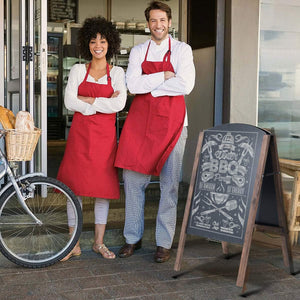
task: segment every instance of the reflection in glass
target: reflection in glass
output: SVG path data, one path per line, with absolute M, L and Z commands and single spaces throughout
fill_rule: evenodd
M 288 2 L 272 0 L 261 0 L 261 7 L 260 55 L 259 78 L 258 121 L 260 127 L 267 128 L 274 128 L 276 134 L 279 154 L 280 158 L 300 159 L 300 20 L 300 1 L 292 1 Z
M 10 80 L 17 79 L 19 78 L 19 64 L 20 66 L 19 59 L 19 51 L 20 47 L 19 46 L 20 42 L 19 21 L 19 0 L 13 0 L 9 2 L 10 6 L 11 20 L 10 26 L 11 28 L 10 35 L 10 50 L 11 48 L 10 58 L 11 62 L 10 63 L 11 68 L 10 71 Z

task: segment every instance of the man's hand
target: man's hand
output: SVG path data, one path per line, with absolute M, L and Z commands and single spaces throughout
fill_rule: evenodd
M 164 73 L 164 77 L 165 81 L 173 77 L 175 77 L 175 73 L 170 71 L 165 71 Z
M 91 104 L 93 104 L 95 100 L 95 98 L 91 97 L 77 96 L 78 99 L 84 102 Z

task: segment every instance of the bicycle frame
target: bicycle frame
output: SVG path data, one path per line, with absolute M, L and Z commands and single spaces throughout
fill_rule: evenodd
M 39 225 L 42 225 L 42 223 L 31 211 L 26 204 L 25 200 L 27 199 L 22 195 L 22 194 L 18 185 L 18 182 L 26 178 L 36 176 L 46 176 L 42 173 L 32 173 L 21 176 L 17 178 L 14 175 L 4 154 L 0 148 L 0 165 L 4 164 L 4 170 L 1 171 L 0 176 L 0 181 L 7 173 L 10 182 L 6 184 L 0 192 L 0 197 L 9 187 L 13 186 L 16 192 L 17 197 L 20 204 L 28 215 Z

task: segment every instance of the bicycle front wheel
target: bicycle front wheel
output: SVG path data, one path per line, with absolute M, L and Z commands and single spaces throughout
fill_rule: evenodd
M 23 179 L 19 185 L 22 193 L 26 198 L 26 204 L 31 211 L 43 224 L 39 225 L 27 214 L 19 202 L 14 187 L 10 187 L 1 197 L 0 202 L 0 251 L 10 260 L 15 263 L 25 267 L 35 268 L 44 267 L 51 265 L 63 258 L 72 250 L 79 238 L 82 226 L 82 213 L 80 205 L 75 195 L 67 186 L 55 179 L 47 177 L 38 176 Z M 68 210 L 73 211 L 73 216 L 75 216 L 75 224 L 73 233 L 69 234 L 68 218 L 67 213 L 67 202 L 68 204 Z

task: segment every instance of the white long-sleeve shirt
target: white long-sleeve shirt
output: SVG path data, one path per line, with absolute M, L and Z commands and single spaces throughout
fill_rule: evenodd
M 67 109 L 73 111 L 82 113 L 84 115 L 92 115 L 97 113 L 95 112 L 107 113 L 105 114 L 114 113 L 120 111 L 124 108 L 126 101 L 127 95 L 127 91 L 125 81 L 125 74 L 123 68 L 115 66 L 110 70 L 110 74 L 112 87 L 114 91 L 119 91 L 120 93 L 117 97 L 111 98 L 100 97 L 96 98 L 94 103 L 90 104 L 82 101 L 78 98 L 78 87 L 83 81 L 87 72 L 85 64 L 75 64 L 71 69 L 69 75 L 68 81 L 65 92 L 64 102 Z M 97 84 L 107 84 L 107 75 L 103 76 L 97 82 L 93 77 L 88 74 L 87 81 Z
M 194 67 L 192 50 L 190 46 L 183 42 L 178 41 L 169 36 L 171 39 L 171 62 L 176 76 L 164 81 L 164 72 L 160 72 L 147 75 L 148 74 L 142 74 L 142 66 L 147 50 L 149 44 L 149 40 L 136 46 L 131 50 L 129 60 L 128 68 L 126 74 L 126 81 L 129 91 L 133 94 L 143 94 L 151 92 L 153 97 L 187 95 L 192 91 L 195 83 L 195 67 Z M 169 48 L 169 39 L 167 38 L 158 45 L 152 40 L 150 40 L 150 45 L 147 57 L 147 61 L 162 61 Z M 186 114 L 184 125 L 187 126 L 187 116 Z

